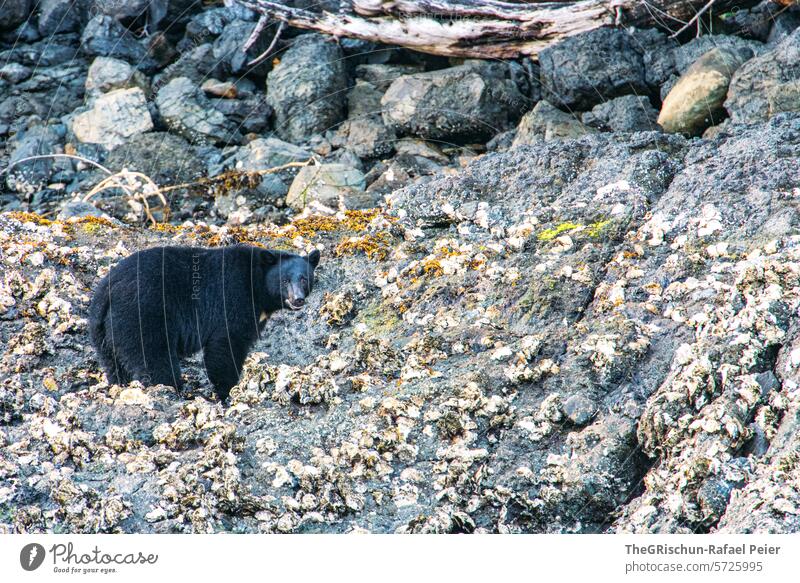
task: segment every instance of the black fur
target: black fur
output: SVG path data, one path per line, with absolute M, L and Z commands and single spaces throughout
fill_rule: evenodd
M 300 309 L 314 284 L 314 271 L 319 261 L 319 251 L 314 251 L 307 257 L 245 245 L 220 248 L 182 247 L 158 247 L 134 253 L 120 262 L 98 283 L 90 307 L 90 334 L 101 364 L 112 384 L 127 384 L 134 378 L 148 384 L 163 384 L 181 388 L 182 382 L 179 358 L 193 354 L 202 349 L 208 377 L 220 399 L 224 400 L 238 380 L 244 360 L 263 328 L 269 314 L 283 308 Z

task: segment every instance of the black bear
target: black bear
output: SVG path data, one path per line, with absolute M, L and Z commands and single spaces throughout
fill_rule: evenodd
M 220 399 L 225 401 L 232 386 L 237 383 L 245 357 L 263 329 L 269 314 L 284 308 L 300 310 L 314 285 L 314 271 L 320 260 L 319 250 L 304 256 L 246 245 L 236 245 L 222 248 L 167 246 L 137 252 L 120 261 L 99 283 L 92 298 L 89 315 L 91 339 L 109 381 L 116 384 L 126 384 L 135 378 L 147 384 L 166 384 L 180 389 L 182 385 L 179 358 L 202 350 L 208 377 Z

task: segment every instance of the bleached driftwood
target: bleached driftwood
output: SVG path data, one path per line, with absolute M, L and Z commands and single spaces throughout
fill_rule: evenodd
M 343 3 L 343 10 L 337 13 L 306 10 L 267 0 L 235 0 L 265 17 L 276 19 L 294 27 L 318 31 L 340 37 L 347 37 L 400 46 L 431 54 L 453 57 L 480 58 L 514 58 L 522 56 L 534 56 L 545 47 L 566 37 L 607 25 L 624 26 L 661 26 L 679 30 L 702 10 L 719 13 L 734 7 L 740 9 L 756 4 L 756 0 L 737 1 L 715 0 L 710 7 L 708 0 L 603 0 L 514 2 L 497 0 L 351 0 Z

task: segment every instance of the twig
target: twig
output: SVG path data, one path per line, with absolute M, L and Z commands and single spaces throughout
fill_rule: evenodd
M 690 27 L 694 22 L 698 22 L 698 31 L 699 29 L 699 19 L 706 11 L 710 9 L 712 5 L 717 1 L 715 0 L 709 0 L 695 15 L 695 16 L 691 19 L 679 30 L 673 34 L 670 38 L 674 39 Z
M 197 181 L 169 186 L 160 189 L 160 193 L 197 186 L 213 184 L 224 179 L 231 174 L 230 172 L 207 178 L 203 178 Z M 316 159 L 313 157 L 303 162 L 292 162 L 279 166 L 261 170 L 245 172 L 247 174 L 260 176 L 275 173 L 287 169 L 297 167 L 303 167 L 307 166 L 313 162 L 316 164 Z
M 260 64 L 266 60 L 277 44 L 278 41 L 286 26 L 285 21 L 280 21 L 278 28 L 272 41 L 266 50 L 258 56 L 246 64 L 249 66 L 254 67 Z
M 93 165 L 110 175 L 114 173 L 112 171 L 98 163 L 86 158 L 79 156 L 67 154 L 47 154 L 45 155 L 37 155 L 23 158 L 12 163 L 7 167 L 0 171 L 0 176 L 10 171 L 14 167 L 28 161 L 33 161 L 41 159 L 48 159 L 60 157 L 73 159 Z
M 242 47 L 241 51 L 245 54 L 258 39 L 260 35 L 266 27 L 269 21 L 269 17 L 262 15 L 259 19 L 251 34 L 247 40 Z
M 90 198 L 105 190 L 115 188 L 121 188 L 133 199 L 139 199 L 142 203 L 145 215 L 155 226 L 159 223 L 152 214 L 148 200 L 149 196 L 157 196 L 162 203 L 162 211 L 166 216 L 169 212 L 169 204 L 159 188 L 148 176 L 140 172 L 132 172 L 124 169 L 119 172 L 107 177 L 99 183 L 82 198 L 83 202 L 88 202 Z M 125 180 L 127 184 L 121 181 Z M 138 180 L 142 181 L 141 185 Z

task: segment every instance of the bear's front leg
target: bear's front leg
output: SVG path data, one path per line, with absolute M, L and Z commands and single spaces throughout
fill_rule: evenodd
M 243 364 L 249 348 L 247 344 L 225 335 L 224 336 L 211 338 L 203 348 L 204 361 L 208 377 L 221 401 L 227 399 L 231 388 L 238 383 Z

